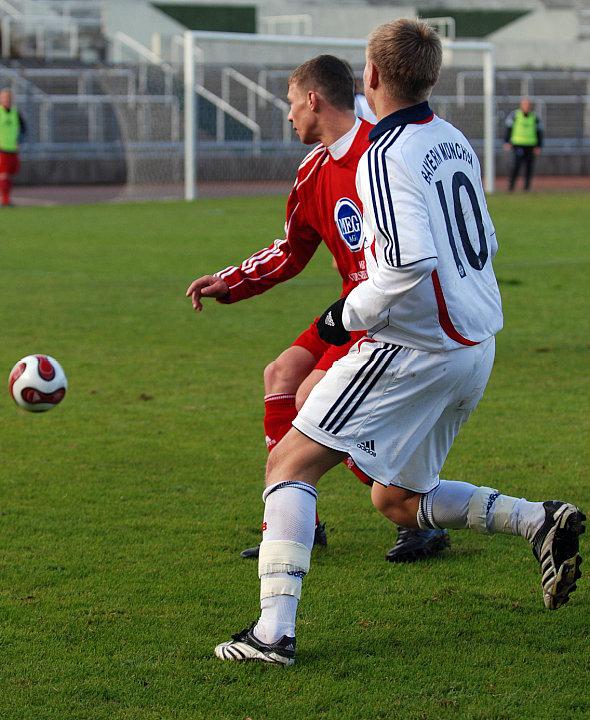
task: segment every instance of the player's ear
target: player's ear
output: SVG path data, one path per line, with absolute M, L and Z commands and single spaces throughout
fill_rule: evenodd
M 373 90 L 377 88 L 379 84 L 379 73 L 377 68 L 370 59 L 367 59 L 366 64 L 366 72 L 364 80 L 368 85 L 369 88 Z
M 317 92 L 310 90 L 307 95 L 308 106 L 312 112 L 317 112 L 319 105 L 319 96 Z

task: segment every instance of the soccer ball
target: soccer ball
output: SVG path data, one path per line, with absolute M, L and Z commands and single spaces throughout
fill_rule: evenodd
M 16 363 L 9 376 L 9 392 L 16 404 L 25 409 L 32 412 L 43 412 L 51 409 L 62 401 L 67 389 L 67 379 L 61 366 L 53 357 L 38 354 L 26 356 Z

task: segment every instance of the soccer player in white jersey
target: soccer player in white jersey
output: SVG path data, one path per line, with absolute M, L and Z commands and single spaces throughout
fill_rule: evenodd
M 325 311 L 317 324 L 321 337 L 337 345 L 347 341 L 350 330 L 370 329 L 312 390 L 288 433 L 270 455 L 267 467 L 263 540 L 260 547 L 261 615 L 256 623 L 215 648 L 217 657 L 227 660 L 257 660 L 286 665 L 294 663 L 296 612 L 303 578 L 309 570 L 318 479 L 348 454 L 373 481 L 372 502 L 388 519 L 408 527 L 472 529 L 481 532 L 519 535 L 528 540 L 541 567 L 544 606 L 555 610 L 566 603 L 580 576 L 579 538 L 585 517 L 575 505 L 558 501 L 534 502 L 505 495 L 492 488 L 441 479 L 439 474 L 456 435 L 482 397 L 494 360 L 494 335 L 502 328 L 502 310 L 492 263 L 497 247 L 494 229 L 486 205 L 477 157 L 463 133 L 433 114 L 427 101 L 440 72 L 442 47 L 435 30 L 420 21 L 401 20 L 378 27 L 369 38 L 364 79 L 366 96 L 379 121 L 369 136 L 373 143 L 359 163 L 356 186 L 364 209 L 364 239 L 368 278 Z

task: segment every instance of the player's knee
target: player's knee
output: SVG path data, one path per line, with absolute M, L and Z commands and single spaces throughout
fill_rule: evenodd
M 295 394 L 298 385 L 296 376 L 290 363 L 279 357 L 267 365 L 264 370 L 264 385 L 266 393 L 281 392 L 289 392 Z
M 268 390 L 269 387 L 271 387 L 276 377 L 276 371 L 275 367 L 276 361 L 273 361 L 267 365 L 264 369 L 263 375 L 264 383 L 265 390 Z

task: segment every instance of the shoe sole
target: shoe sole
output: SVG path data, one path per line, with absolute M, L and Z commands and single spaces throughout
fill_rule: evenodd
M 294 658 L 286 658 L 275 653 L 266 654 L 247 644 L 241 643 L 223 643 L 215 647 L 214 653 L 219 659 L 229 661 L 239 662 L 252 661 L 265 662 L 271 664 L 285 666 L 293 665 L 295 661 Z
M 555 576 L 548 589 L 543 583 L 544 604 L 547 609 L 557 610 L 568 602 L 571 594 L 577 589 L 576 581 L 582 576 L 580 568 L 582 561 L 579 551 L 579 536 L 585 532 L 584 522 L 587 517 L 576 507 L 572 505 L 566 505 L 558 511 L 555 524 L 550 535 L 551 557 L 553 557 L 556 542 L 568 543 L 575 547 L 575 551 L 563 560 L 557 569 Z M 546 550 L 540 556 L 545 557 Z M 545 570 L 546 574 L 550 567 Z M 542 545 L 546 546 L 546 542 Z

